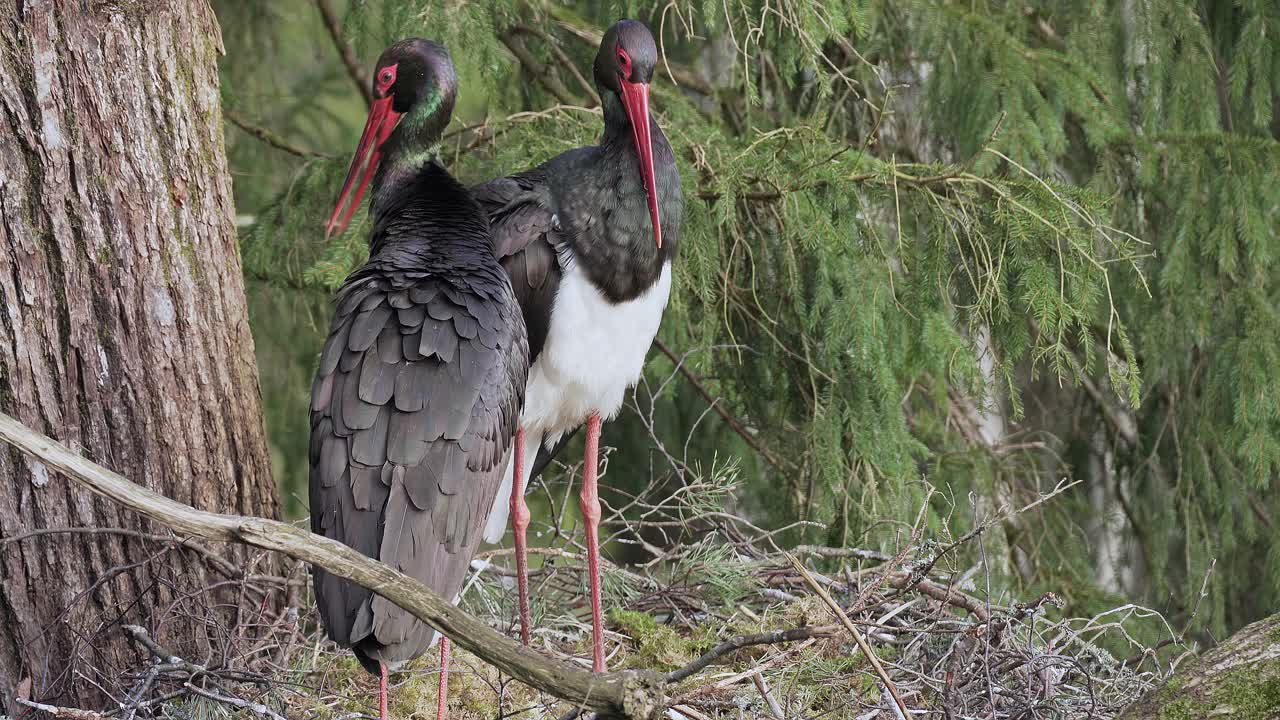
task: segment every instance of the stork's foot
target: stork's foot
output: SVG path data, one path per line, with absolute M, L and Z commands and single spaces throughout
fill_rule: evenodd
M 385 663 L 379 662 L 380 669 L 379 682 L 379 706 L 380 720 L 388 720 L 389 716 L 388 711 L 388 671 Z
M 441 662 L 439 681 L 437 712 L 437 720 L 445 720 L 447 709 L 448 674 L 450 651 L 450 643 L 448 637 L 442 637 L 440 642 Z

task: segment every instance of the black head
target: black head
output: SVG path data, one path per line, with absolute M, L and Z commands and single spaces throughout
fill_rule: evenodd
M 607 110 L 611 103 L 620 102 L 631 133 L 649 203 L 651 219 L 657 246 L 662 247 L 662 239 L 654 171 L 648 99 L 649 86 L 657 61 L 657 49 L 652 34 L 644 24 L 634 20 L 624 19 L 613 25 L 604 36 L 594 64 L 594 75 L 606 106 L 606 122 L 621 122 L 621 116 Z M 610 92 L 615 98 L 606 97 Z
M 623 82 L 631 83 L 648 84 L 652 78 L 658 57 L 655 41 L 649 29 L 641 22 L 625 18 L 611 26 L 603 37 L 594 65 L 595 80 L 600 86 L 621 95 Z
M 446 121 L 451 114 L 456 97 L 456 73 L 447 49 L 434 41 L 418 38 L 410 38 L 395 43 L 382 53 L 375 68 L 372 84 L 374 101 L 390 97 L 392 110 L 401 115 L 422 113 L 424 117 L 437 114 L 445 116 Z
M 450 120 L 456 97 L 456 73 L 448 51 L 442 46 L 430 40 L 411 38 L 395 43 L 383 52 L 376 65 L 372 82 L 373 99 L 366 124 L 326 231 L 327 236 L 346 227 L 385 153 L 426 148 L 435 143 Z M 358 176 L 360 181 L 350 193 Z

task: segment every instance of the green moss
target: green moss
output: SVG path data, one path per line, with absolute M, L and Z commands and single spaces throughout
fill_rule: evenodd
M 1210 705 L 1211 711 L 1224 707 L 1230 707 L 1238 717 L 1276 717 L 1280 712 L 1280 674 L 1250 669 L 1230 672 L 1213 687 Z
M 1243 668 L 1224 673 L 1193 688 L 1185 688 L 1183 680 L 1176 678 L 1159 691 L 1160 720 L 1194 720 L 1215 715 L 1227 717 L 1252 718 L 1275 717 L 1280 715 L 1280 676 L 1269 669 Z
M 1164 720 L 1195 720 L 1204 717 L 1204 708 L 1192 698 L 1184 697 L 1168 703 L 1162 706 L 1160 718 Z
M 635 651 L 628 661 L 628 665 L 653 669 L 672 669 L 682 666 L 692 660 L 694 655 L 691 639 L 684 638 L 669 627 L 660 624 L 650 615 L 638 612 L 615 610 L 610 612 L 609 620 L 635 641 Z

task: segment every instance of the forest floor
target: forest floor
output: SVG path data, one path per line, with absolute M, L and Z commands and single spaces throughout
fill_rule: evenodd
M 1020 509 L 999 509 L 963 536 L 929 530 L 927 501 L 913 521 L 892 524 L 897 552 L 804 545 L 782 548 L 776 542 L 788 529 L 765 531 L 729 509 L 737 505 L 730 473 L 712 473 L 714 480 L 689 479 L 679 491 L 648 489 L 605 513 L 606 539 L 614 549 L 650 559 L 621 566 L 605 563 L 606 649 L 610 669 L 643 668 L 668 674 L 671 718 L 825 718 L 859 720 L 911 717 L 946 718 L 1110 718 L 1164 681 L 1190 652 L 1158 613 L 1130 603 L 1077 618 L 1063 610 L 1069 587 L 1018 598 L 1005 593 L 987 550 L 1002 523 L 1054 500 L 1055 490 Z M 242 630 L 222 629 L 220 660 L 198 664 L 170 655 L 141 628 L 128 629 L 150 660 L 125 674 L 122 684 L 132 689 L 111 713 L 65 717 L 284 718 L 343 720 L 377 716 L 376 679 L 363 671 L 350 654 L 324 639 L 315 619 L 305 567 L 296 563 L 274 578 L 242 573 L 241 598 L 262 598 L 258 617 L 241 616 Z M 531 566 L 534 624 L 532 644 L 538 652 L 589 667 L 590 644 L 584 556 L 569 486 L 534 487 L 545 495 Z M 449 678 L 450 718 L 566 718 L 575 708 L 515 681 L 466 652 L 454 649 Z M 511 549 L 498 547 L 479 554 L 460 604 L 501 632 L 517 637 Z M 390 712 L 395 718 L 433 718 L 436 711 L 439 656 L 432 650 L 392 677 Z

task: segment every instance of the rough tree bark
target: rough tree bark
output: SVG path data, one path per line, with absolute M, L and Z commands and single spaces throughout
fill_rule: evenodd
M 94 1 L 88 0 L 18 0 L 2 3 L 0 17 L 0 306 L 0 409 L 155 490 L 201 508 L 270 517 L 277 514 L 234 227 L 231 188 L 224 154 L 216 58 L 222 48 L 217 23 L 205 0 Z M 156 527 L 55 477 L 52 469 L 12 451 L 0 452 L 0 537 L 0 585 L 0 694 L 29 677 L 36 699 L 82 701 L 121 682 L 117 671 L 136 657 L 118 629 L 121 620 L 147 625 L 199 576 L 180 553 L 157 554 L 157 545 L 121 536 L 25 535 L 34 529 L 97 526 L 152 531 Z M 172 647 L 190 649 L 218 616 L 149 628 Z
M 1258 720 L 1280 718 L 1280 615 L 1274 615 L 1245 627 L 1195 661 L 1180 669 L 1167 684 L 1124 712 L 1120 720 L 1195 720 L 1201 718 L 1221 718 L 1225 720 Z

